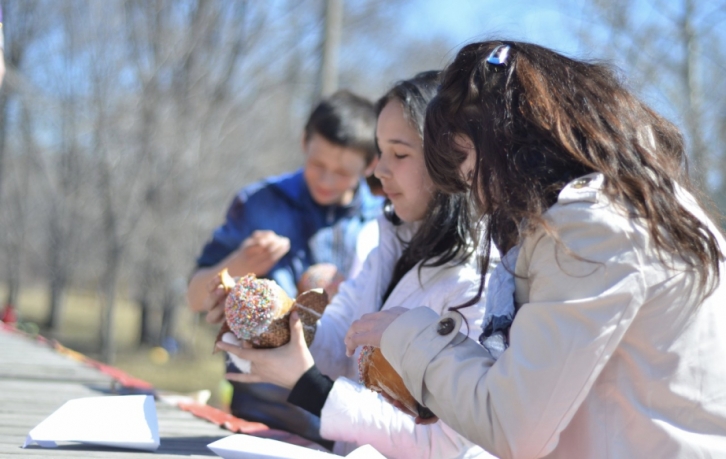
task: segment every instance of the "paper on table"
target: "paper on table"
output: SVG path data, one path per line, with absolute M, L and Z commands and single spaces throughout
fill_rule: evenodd
M 76 442 L 97 445 L 155 451 L 160 443 L 156 410 L 153 397 L 149 395 L 129 395 L 127 396 L 110 396 L 82 398 L 70 400 L 30 431 L 23 447 L 36 443 L 42 447 L 55 447 L 57 442 Z
M 330 459 L 339 458 L 339 456 L 267 438 L 263 438 L 242 434 L 235 434 L 221 439 L 207 445 L 214 453 L 225 459 L 292 459 L 296 458 L 315 459 Z
M 334 459 L 343 457 L 333 454 L 327 453 L 271 439 L 261 438 L 243 434 L 236 434 L 220 439 L 206 446 L 215 453 L 225 459 Z M 372 447 L 367 445 L 350 453 L 346 458 L 384 459 L 385 458 Z
M 344 457 L 347 459 L 386 459 L 383 455 L 370 445 L 364 445 L 359 447 Z

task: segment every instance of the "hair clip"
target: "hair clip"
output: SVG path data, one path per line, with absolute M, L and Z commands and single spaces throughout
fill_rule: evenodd
M 511 47 L 505 44 L 496 46 L 485 60 L 489 64 L 497 66 L 507 66 L 509 59 L 509 54 Z

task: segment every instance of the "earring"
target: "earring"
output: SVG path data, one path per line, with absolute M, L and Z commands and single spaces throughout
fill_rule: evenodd
M 474 172 L 473 168 L 472 170 L 468 171 L 466 177 L 467 182 L 471 182 L 473 178 Z

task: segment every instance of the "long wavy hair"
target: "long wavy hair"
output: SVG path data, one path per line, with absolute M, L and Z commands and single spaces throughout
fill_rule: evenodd
M 404 275 L 420 262 L 419 268 L 426 266 L 440 266 L 453 261 L 462 263 L 472 254 L 477 243 L 468 197 L 464 192 L 444 193 L 436 191 L 432 198 L 423 221 L 415 235 L 406 245 L 394 268 L 393 276 L 384 295 L 384 302 Z M 424 123 L 427 106 L 436 93 L 440 75 L 440 71 L 426 71 L 418 74 L 410 79 L 397 82 L 386 94 L 377 101 L 376 110 L 378 116 L 387 104 L 393 101 L 399 102 L 403 107 L 404 115 L 423 139 Z M 391 203 L 387 200 L 384 210 L 386 217 L 395 224 L 401 224 Z
M 465 150 L 456 141 L 460 134 L 472 139 L 476 154 L 472 196 L 480 215 L 488 215 L 482 245 L 482 254 L 488 259 L 491 241 L 504 253 L 530 231 L 541 226 L 552 233 L 543 215 L 557 200 L 558 194 L 567 183 L 578 176 L 597 171 L 605 176 L 604 191 L 610 198 L 629 204 L 633 217 L 644 221 L 662 261 L 665 254 L 675 254 L 700 273 L 701 285 L 711 292 L 719 279 L 719 262 L 724 259 L 715 236 L 708 226 L 686 209 L 676 197 L 677 184 L 696 194 L 688 178 L 683 136 L 675 126 L 656 113 L 627 90 L 614 70 L 604 63 L 577 61 L 535 44 L 507 41 L 488 41 L 465 46 L 445 70 L 438 94 L 429 105 L 425 125 L 425 156 L 428 170 L 437 188 L 459 194 L 468 188 L 458 170 L 466 156 Z M 508 56 L 501 62 L 487 60 L 499 45 L 509 45 Z

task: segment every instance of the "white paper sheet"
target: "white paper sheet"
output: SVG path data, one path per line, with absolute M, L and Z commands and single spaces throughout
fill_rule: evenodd
M 342 456 L 315 450 L 271 439 L 261 438 L 243 434 L 236 434 L 220 439 L 206 446 L 223 459 L 329 459 L 342 458 Z M 352 451 L 346 458 L 353 459 L 386 459 L 369 444 Z
M 347 459 L 387 459 L 383 455 L 370 445 L 365 445 L 356 449 L 344 457 Z
M 82 398 L 70 400 L 30 431 L 23 447 L 36 443 L 42 447 L 55 447 L 58 442 L 78 442 L 88 444 L 155 451 L 160 443 L 156 410 L 153 397 L 149 395 L 129 395 L 127 396 L 110 396 Z

